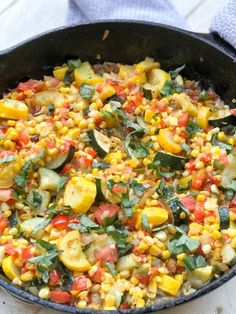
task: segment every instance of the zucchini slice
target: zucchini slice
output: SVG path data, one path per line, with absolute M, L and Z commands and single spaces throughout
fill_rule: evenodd
M 111 140 L 106 136 L 100 132 L 96 130 L 93 130 L 89 132 L 88 135 L 91 140 L 91 144 L 95 151 L 97 151 L 98 155 L 102 158 L 103 158 L 109 153 L 111 142 Z
M 177 170 L 183 170 L 186 162 L 188 161 L 188 159 L 184 157 L 178 156 L 172 154 L 161 152 L 157 152 L 155 156 L 153 161 L 159 161 L 162 167 L 169 167 L 170 169 Z
M 211 117 L 208 122 L 209 124 L 210 125 L 216 127 L 223 127 L 229 125 L 229 124 L 236 125 L 236 116 L 232 115 L 228 109 L 224 110 L 219 110 L 211 116 Z
M 56 191 L 57 187 L 58 184 L 60 180 L 60 176 L 54 171 L 50 169 L 45 167 L 41 167 L 38 171 L 40 176 L 40 180 L 39 185 L 41 190 L 45 190 Z
M 229 228 L 230 224 L 230 222 L 229 211 L 227 207 L 221 206 L 223 207 L 219 207 L 218 211 L 219 217 L 220 230 L 227 229 Z
M 112 204 L 116 204 L 120 202 L 120 199 L 114 194 L 109 191 L 106 184 L 106 181 L 98 178 L 96 179 L 97 197 L 96 195 L 97 200 L 102 201 L 108 201 L 112 203 Z
M 58 156 L 57 157 L 47 164 L 47 168 L 54 170 L 60 170 L 68 163 L 72 160 L 75 152 L 75 147 L 71 145 L 68 151 L 68 152 L 63 153 Z

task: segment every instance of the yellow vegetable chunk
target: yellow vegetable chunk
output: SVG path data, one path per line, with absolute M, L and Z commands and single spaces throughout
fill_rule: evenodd
M 141 227 L 142 215 L 143 214 L 147 216 L 149 225 L 153 228 L 157 226 L 162 224 L 168 220 L 168 212 L 165 208 L 157 207 L 145 207 L 139 214 L 138 212 L 136 223 L 136 227 L 137 229 Z
M 3 271 L 7 277 L 11 280 L 13 280 L 15 278 L 20 278 L 20 269 L 15 265 L 14 261 L 14 257 L 13 256 L 9 256 L 5 258 L 4 258 L 2 262 L 2 267 Z
M 174 137 L 171 131 L 167 128 L 160 130 L 158 135 L 157 136 L 157 140 L 160 145 L 165 151 L 175 154 L 179 153 L 182 149 L 180 145 L 174 141 Z
M 119 77 L 127 81 L 127 84 L 131 83 L 138 84 L 142 84 L 146 82 L 146 76 L 145 72 L 142 72 L 138 73 L 135 71 L 135 67 L 131 65 L 121 65 L 120 67 L 119 74 L 118 72 Z
M 69 232 L 59 240 L 57 245 L 58 249 L 62 251 L 62 252 L 59 257 L 61 261 L 68 269 L 81 272 L 88 271 L 91 267 L 87 259 L 82 251 L 81 244 L 81 238 L 80 234 L 78 230 L 74 230 Z
M 91 66 L 88 62 L 84 62 L 82 63 L 81 63 L 80 67 L 75 69 L 74 71 L 75 81 L 79 84 L 86 83 L 91 85 L 95 85 L 100 83 L 104 81 L 103 77 L 96 74 L 94 72 Z
M 100 92 L 96 92 L 92 99 L 92 101 L 96 101 L 97 99 L 101 99 L 102 103 L 103 102 L 108 98 L 112 96 L 116 93 L 115 89 L 110 85 L 106 84 L 105 86 L 104 84 L 102 91 Z
M 35 95 L 32 99 L 32 103 L 33 105 L 42 107 L 45 106 L 49 106 L 50 104 L 54 104 L 56 108 L 59 108 L 63 106 L 65 102 L 64 98 L 58 91 L 54 90 L 45 90 L 47 91 L 42 91 L 36 94 Z
M 197 107 L 193 104 L 189 96 L 184 93 L 179 93 L 181 94 L 174 94 L 173 97 L 177 102 L 180 107 L 182 107 L 182 111 L 185 112 L 190 113 L 188 114 L 192 117 L 197 117 L 198 113 Z
M 205 106 L 202 106 L 198 108 L 198 111 L 197 122 L 201 129 L 206 130 L 208 127 L 208 121 L 211 113 L 210 112 L 210 108 Z
M 108 128 L 112 128 L 116 126 L 118 121 L 116 118 L 118 116 L 114 113 L 113 113 L 111 108 L 110 103 L 107 103 L 102 109 L 103 119 L 106 123 L 106 125 Z M 109 115 L 107 115 L 103 112 L 107 112 L 112 113 L 113 116 Z
M 69 206 L 77 213 L 83 213 L 87 212 L 93 203 L 95 199 L 96 195 L 96 184 L 93 182 L 86 179 L 82 177 L 73 177 L 67 184 L 65 189 L 64 198 L 64 204 Z
M 146 58 L 145 60 L 137 64 L 135 68 L 136 72 L 147 72 L 151 70 L 156 68 L 159 69 L 160 67 L 160 63 L 158 62 L 154 62 L 154 59 L 150 58 Z
M 66 66 L 64 67 L 56 67 L 53 72 L 54 77 L 58 79 L 63 80 L 66 73 L 68 69 L 68 67 Z
M 174 296 L 177 294 L 180 288 L 181 284 L 181 282 L 165 274 L 166 275 L 161 275 L 161 279 L 162 279 L 161 283 L 159 285 L 159 289 L 163 290 L 163 291 L 168 293 Z
M 22 161 L 20 157 L 17 157 L 17 159 L 8 163 L 3 163 L 5 164 L 0 165 L 0 188 L 2 189 L 11 187 L 14 183 L 14 181 L 15 177 L 20 170 L 20 169 L 22 165 Z
M 27 119 L 28 115 L 28 107 L 22 102 L 17 100 L 7 99 L 1 99 L 0 102 L 0 118 L 11 119 L 17 120 L 20 119 Z
M 191 283 L 192 287 L 198 289 L 200 288 L 210 280 L 213 274 L 213 267 L 211 266 L 208 266 L 204 267 L 198 268 L 193 271 L 189 273 L 187 278 Z
M 165 71 L 160 69 L 152 69 L 149 74 L 148 77 L 148 82 L 156 86 L 160 90 L 162 90 L 164 86 L 166 81 L 171 79 L 170 75 Z
M 144 117 L 144 121 L 150 123 L 151 123 L 153 115 L 156 114 L 154 112 L 148 109 L 146 109 Z

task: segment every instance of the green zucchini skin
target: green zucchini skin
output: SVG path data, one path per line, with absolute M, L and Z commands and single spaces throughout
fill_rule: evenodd
M 73 159 L 75 151 L 75 147 L 71 145 L 68 152 L 58 156 L 55 160 L 52 161 L 46 166 L 50 169 L 55 170 L 59 170 L 59 171 L 63 169 L 63 167 Z
M 93 148 L 98 154 L 101 158 L 104 158 L 107 154 L 109 152 L 109 148 L 106 147 L 106 143 L 102 143 L 102 140 L 98 138 L 100 136 L 107 137 L 98 131 L 96 130 L 92 130 L 88 132 L 88 135 L 91 141 L 91 145 Z
M 101 183 L 101 179 L 96 178 L 95 184 L 96 184 L 97 191 L 96 198 L 98 201 L 106 201 L 105 197 L 102 191 Z
M 174 225 L 177 226 L 181 226 L 179 225 L 186 224 L 188 221 L 188 213 L 187 213 L 185 208 L 181 202 L 177 197 L 175 197 L 168 201 L 167 202 L 167 203 L 172 213 L 174 221 Z M 183 211 L 186 215 L 185 218 L 181 218 L 181 214 Z
M 227 207 L 226 207 L 223 206 L 218 208 L 219 220 L 220 226 L 220 230 L 227 229 L 229 228 L 230 224 L 230 222 L 229 211 Z
M 216 127 L 224 127 L 230 124 L 235 125 L 236 125 L 236 116 L 235 116 L 231 114 L 228 115 L 222 118 L 216 119 L 209 119 L 208 124 L 209 122 L 209 125 Z
M 165 153 L 163 152 L 157 152 L 154 158 L 154 162 L 157 161 L 159 161 L 161 165 L 161 166 L 171 168 L 169 169 L 176 170 L 183 170 L 186 162 L 188 161 L 188 158 L 183 157 Z

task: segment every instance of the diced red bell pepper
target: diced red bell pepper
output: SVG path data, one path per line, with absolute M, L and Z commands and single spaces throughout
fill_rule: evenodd
M 86 276 L 82 275 L 81 275 L 77 277 L 76 277 L 72 285 L 71 290 L 83 291 L 87 289 L 87 280 Z
M 51 223 L 53 227 L 59 229 L 63 229 L 67 227 L 68 223 L 68 216 L 64 214 L 60 214 L 56 216 L 52 219 Z
M 103 225 L 106 218 L 111 218 L 118 214 L 120 207 L 117 205 L 108 203 L 104 203 L 99 206 L 94 215 L 95 220 L 100 224 Z
M 187 112 L 183 112 L 181 116 L 181 117 L 178 118 L 178 126 L 181 127 L 185 127 L 188 123 L 188 114 Z
M 50 271 L 49 278 L 49 282 L 50 284 L 55 286 L 58 285 L 59 285 L 61 276 L 61 273 L 58 271 L 54 269 L 55 270 Z
M 72 300 L 71 294 L 69 292 L 65 291 L 57 290 L 53 290 L 52 292 L 51 290 L 50 296 L 50 300 L 58 303 L 70 303 Z

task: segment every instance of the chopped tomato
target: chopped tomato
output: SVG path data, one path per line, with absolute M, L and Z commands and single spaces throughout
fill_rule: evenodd
M 17 91 L 21 91 L 23 92 L 27 90 L 32 90 L 34 92 L 38 92 L 44 89 L 45 83 L 42 81 L 40 81 L 31 79 L 26 82 L 20 82 L 17 87 Z
M 1 216 L 0 219 L 0 232 L 3 232 L 6 227 L 8 227 L 8 219 L 5 217 Z
M 22 145 L 20 146 L 27 145 L 30 141 L 30 135 L 28 131 L 29 130 L 22 130 L 24 131 L 20 132 L 17 138 L 18 143 Z
M 162 119 L 161 118 L 160 123 L 161 128 L 165 128 L 166 126 L 166 124 L 164 120 Z
M 52 219 L 51 223 L 53 227 L 59 229 L 63 229 L 67 227 L 68 223 L 68 216 L 64 214 L 60 214 L 58 215 Z
M 69 292 L 58 290 L 53 290 L 52 292 L 51 290 L 50 296 L 50 300 L 55 302 L 62 303 L 70 303 L 72 299 L 72 298 Z
M 103 281 L 104 275 L 104 269 L 101 267 L 99 265 L 96 271 L 91 277 L 92 281 L 94 281 L 96 283 L 101 283 Z
M 120 305 L 120 309 L 128 309 L 129 308 L 129 304 L 127 302 L 125 303 L 124 303 Z
M 82 169 L 89 168 L 87 167 L 91 166 L 92 162 L 93 162 L 93 158 L 89 158 L 86 156 L 82 156 L 79 158 L 79 162 Z
M 12 189 L 0 189 L 0 201 L 2 202 L 6 202 L 13 198 L 13 196 Z
M 235 193 L 230 203 L 229 207 L 236 207 L 236 195 Z
M 106 218 L 111 218 L 117 215 L 120 209 L 121 208 L 117 205 L 108 203 L 103 203 L 105 204 L 100 205 L 96 211 L 94 215 L 96 221 L 100 224 L 104 224 Z
M 137 104 L 141 104 L 143 99 L 143 97 L 140 91 L 139 91 L 135 94 L 136 102 Z
M 92 147 L 87 147 L 85 150 L 85 152 L 93 157 L 95 157 L 97 153 Z
M 22 250 L 21 254 L 23 259 L 26 260 L 34 256 L 34 253 L 32 253 L 31 247 L 25 247 L 27 248 L 22 248 Z
M 194 211 L 195 210 L 196 202 L 193 196 L 192 195 L 188 195 L 184 197 L 181 200 L 181 202 L 184 206 L 185 207 L 191 211 Z
M 185 127 L 188 123 L 188 114 L 187 112 L 183 112 L 181 116 L 181 117 L 178 118 L 178 126 L 181 127 Z
M 96 89 L 96 90 L 98 93 L 102 93 L 102 92 L 104 88 L 104 84 L 99 84 Z
M 51 141 L 47 139 L 45 139 L 45 142 L 48 148 L 53 149 L 51 148 L 55 148 L 56 145 L 55 142 Z
M 152 111 L 157 112 L 166 112 L 168 108 L 167 104 L 165 102 L 161 101 L 159 101 L 157 100 L 156 102 L 152 103 L 151 108 Z
M 63 168 L 61 172 L 64 174 L 64 173 L 68 173 L 73 167 L 73 165 L 69 163 L 70 164 L 66 164 Z
M 221 182 L 221 179 L 212 175 L 209 171 L 208 174 L 208 178 L 211 184 L 214 184 L 218 186 Z
M 112 244 L 112 245 L 102 248 L 100 251 L 95 253 L 95 259 L 100 261 L 113 263 L 117 261 L 118 257 L 117 250 L 115 246 L 115 245 Z
M 87 280 L 86 276 L 82 275 L 81 275 L 77 277 L 76 276 L 75 280 L 72 285 L 71 290 L 83 291 L 87 289 Z
M 14 246 L 12 245 L 14 244 L 9 243 L 5 245 L 4 246 L 6 255 L 7 254 L 15 257 L 19 255 L 19 249 Z
M 117 194 L 122 194 L 126 192 L 127 191 L 126 187 L 122 186 L 118 184 L 116 184 L 112 187 L 112 191 Z
M 195 210 L 194 215 L 194 222 L 196 222 L 200 224 L 202 223 L 205 217 L 205 213 L 203 208 L 197 208 L 199 209 Z
M 133 114 L 137 106 L 134 101 L 129 101 L 124 107 L 124 108 L 129 114 Z
M 49 278 L 49 283 L 52 285 L 58 285 L 60 283 L 61 273 L 58 271 L 54 269 L 55 270 L 50 271 Z
M 234 108 L 230 110 L 230 113 L 235 116 L 236 116 L 236 108 Z
M 229 159 L 228 159 L 227 155 L 220 155 L 219 159 L 220 159 L 221 162 L 225 165 L 227 165 L 229 163 Z
M 211 155 L 209 154 L 204 154 L 200 159 L 201 161 L 205 163 L 209 163 L 211 160 Z
M 137 274 L 134 276 L 138 279 L 140 283 L 146 286 L 148 285 L 149 281 L 149 275 L 147 274 Z
M 206 175 L 204 171 L 199 171 L 194 177 L 192 181 L 192 188 L 197 190 L 201 190 L 203 186 L 206 179 Z

